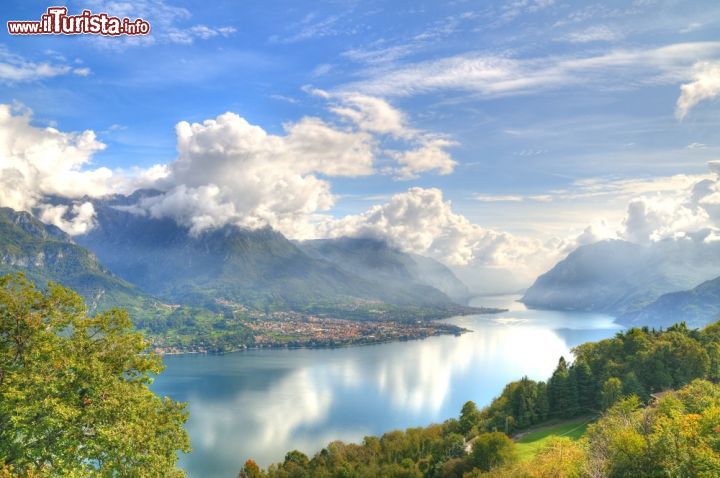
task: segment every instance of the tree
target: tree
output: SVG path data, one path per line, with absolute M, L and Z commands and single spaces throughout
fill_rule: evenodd
M 602 409 L 606 410 L 616 403 L 622 396 L 623 385 L 620 379 L 612 377 L 605 381 L 602 387 L 600 400 Z
M 463 406 L 461 410 L 459 421 L 459 429 L 461 434 L 466 435 L 472 430 L 472 428 L 478 424 L 480 419 L 480 413 L 476 405 L 473 401 L 467 401 Z
M 708 378 L 713 381 L 716 382 L 720 381 L 720 342 L 711 342 L 706 346 L 706 350 L 709 357 L 709 367 Z
M 261 478 L 263 475 L 258 464 L 252 459 L 248 459 L 245 464 L 238 477 L 239 478 Z
M 555 417 L 570 417 L 576 415 L 578 411 L 578 397 L 576 383 L 571 377 L 567 363 L 562 356 L 559 361 L 556 369 L 548 383 L 548 393 L 550 405 L 550 413 Z
M 712 478 L 720 476 L 720 455 L 718 451 L 717 428 L 720 421 L 720 387 L 706 381 L 697 380 L 677 392 L 663 397 L 653 406 L 640 408 L 640 400 L 636 397 L 621 400 L 611 407 L 598 422 L 588 427 L 587 437 L 588 469 L 591 476 L 623 477 L 636 476 L 666 476 Z
M 499 432 L 487 432 L 477 436 L 474 441 L 470 457 L 470 462 L 473 466 L 483 471 L 488 471 L 493 468 L 517 461 L 517 456 L 514 442 L 503 433 Z
M 56 476 L 183 476 L 176 467 L 177 451 L 189 452 L 189 439 L 182 426 L 188 417 L 183 405 L 154 395 L 148 388 L 152 376 L 163 370 L 160 357 L 148 351 L 148 344 L 139 333 L 134 332 L 126 311 L 115 309 L 89 317 L 82 299 L 72 291 L 52 282 L 45 293 L 38 291 L 22 274 L 0 277 L 0 460 L 22 475 L 42 474 Z
M 589 365 L 584 361 L 576 361 L 572 366 L 571 371 L 577 387 L 578 403 L 581 412 L 585 413 L 592 410 L 596 407 L 596 396 L 594 380 Z
M 629 371 L 622 379 L 623 386 L 622 395 L 625 396 L 629 396 L 634 395 L 639 397 L 642 401 L 646 401 L 648 399 L 648 395 L 643 386 L 633 371 Z

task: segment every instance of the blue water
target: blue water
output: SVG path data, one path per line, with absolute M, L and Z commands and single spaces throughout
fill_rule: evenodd
M 286 451 L 297 448 L 310 456 L 332 440 L 359 441 L 366 435 L 437 422 L 457 416 L 464 401 L 473 400 L 481 406 L 489 403 L 508 382 L 525 376 L 545 380 L 552 372 L 560 356 L 571 357 L 570 349 L 575 345 L 612 336 L 621 328 L 608 316 L 601 314 L 528 310 L 512 296 L 476 298 L 472 304 L 509 308 L 508 313 L 451 318 L 446 320 L 474 331 L 458 337 L 444 336 L 415 341 L 335 349 L 263 350 L 221 355 L 165 356 L 166 369 L 152 387 L 156 393 L 189 402 L 190 418 L 187 425 L 194 451 L 181 457 L 180 463 L 191 477 L 235 477 L 246 459 L 252 458 L 263 466 L 282 460 Z

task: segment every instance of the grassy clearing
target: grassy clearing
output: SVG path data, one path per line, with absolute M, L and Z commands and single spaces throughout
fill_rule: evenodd
M 525 461 L 531 459 L 543 446 L 550 436 L 563 436 L 575 440 L 579 439 L 585 432 L 589 423 L 595 418 L 586 416 L 572 420 L 552 423 L 525 431 L 516 438 L 517 450 L 521 460 Z

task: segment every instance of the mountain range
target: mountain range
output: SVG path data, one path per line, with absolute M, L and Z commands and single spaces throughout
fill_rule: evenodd
M 527 306 L 537 308 L 606 312 L 618 316 L 632 317 L 665 294 L 691 289 L 703 282 L 717 277 L 720 272 L 720 244 L 700 244 L 689 239 L 674 241 L 663 241 L 647 245 L 640 245 L 618 240 L 603 241 L 579 247 L 546 273 L 538 277 L 534 283 L 525 293 L 522 300 Z
M 404 253 L 379 245 L 386 259 L 391 256 L 402 264 L 405 283 L 386 271 L 392 266 L 380 259 L 359 270 L 352 254 L 363 255 L 366 243 L 358 242 L 354 251 L 347 247 L 349 243 L 337 248 L 338 254 L 323 254 L 327 249 L 293 243 L 278 232 L 268 228 L 251 230 L 229 225 L 194 235 L 171 219 L 157 219 L 132 212 L 125 207 L 151 191 L 138 191 L 133 197 L 117 196 L 100 201 L 94 200 L 96 226 L 88 233 L 74 238 L 79 244 L 93 251 L 101 261 L 119 276 L 149 293 L 169 301 L 197 306 L 212 307 L 220 301 L 248 305 L 255 308 L 294 308 L 311 304 L 348 303 L 358 301 L 400 304 L 450 305 L 454 301 L 444 293 L 419 279 L 427 268 Z M 443 270 L 451 283 L 454 277 L 449 270 Z M 454 279 L 456 288 L 462 286 Z
M 340 238 L 306 241 L 297 243 L 302 250 L 312 257 L 328 261 L 366 280 L 381 282 L 384 286 L 405 291 L 410 294 L 418 292 L 432 296 L 439 291 L 456 302 L 466 302 L 469 298 L 470 294 L 466 285 L 459 280 L 450 269 L 433 259 L 418 255 L 405 253 L 389 246 L 386 242 L 374 239 L 360 238 Z
M 720 318 L 720 277 L 706 281 L 694 288 L 686 291 L 681 291 L 664 294 L 651 303 L 637 311 L 626 313 L 618 318 L 619 323 L 629 326 L 639 326 L 666 327 L 683 320 L 691 327 L 700 327 Z
M 152 311 L 164 307 L 161 302 L 143 293 L 135 286 L 112 273 L 108 268 L 101 264 L 93 253 L 75 243 L 70 237 L 55 226 L 44 224 L 27 212 L 18 212 L 8 208 L 0 208 L 0 274 L 21 272 L 41 287 L 50 281 L 60 283 L 75 290 L 83 296 L 91 311 L 120 306 L 134 310 Z
M 119 195 L 92 201 L 96 212 L 94 228 L 84 235 L 70 237 L 55 226 L 43 224 L 30 214 L 0 207 L 0 273 L 21 271 L 40 284 L 57 281 L 82 293 L 93 311 L 121 305 L 145 318 L 166 315 L 180 305 L 217 313 L 235 305 L 257 310 L 329 310 L 363 304 L 386 304 L 444 308 L 466 303 L 470 292 L 449 268 L 427 257 L 405 253 L 375 239 L 345 238 L 293 242 L 270 228 L 252 230 L 230 225 L 194 234 L 173 220 L 142 215 L 130 207 L 143 197 L 158 193 L 140 190 L 129 196 Z M 666 241 L 645 245 L 615 240 L 580 247 L 539 277 L 521 299 L 530 308 L 595 311 L 613 314 L 623 324 L 661 326 L 684 320 L 698 326 L 716 318 L 720 310 L 720 244 L 699 245 L 693 241 Z
M 129 303 L 155 304 L 152 308 L 180 305 L 219 311 L 237 305 L 257 310 L 308 310 L 316 306 L 324 310 L 340 305 L 384 303 L 401 306 L 451 308 L 466 301 L 469 295 L 467 289 L 448 268 L 431 259 L 401 252 L 380 241 L 365 239 L 345 239 L 293 242 L 270 228 L 252 230 L 230 225 L 194 234 L 171 219 L 149 217 L 134 211 L 131 207 L 144 197 L 155 195 L 157 191 L 141 190 L 129 196 L 118 195 L 92 201 L 95 210 L 94 227 L 86 234 L 70 237 L 55 226 L 43 224 L 29 213 L 3 209 L 0 218 L 0 272 L 23 271 L 37 282 L 58 281 L 77 290 L 97 309 Z M 55 204 L 69 204 L 66 200 L 55 198 Z

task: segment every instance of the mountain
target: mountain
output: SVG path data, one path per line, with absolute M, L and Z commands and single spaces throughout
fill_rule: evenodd
M 194 235 L 170 219 L 158 219 L 134 213 L 126 208 L 144 195 L 155 194 L 150 191 L 137 191 L 132 197 L 118 196 L 94 202 L 97 225 L 87 234 L 75 237 L 78 243 L 90 249 L 112 270 L 122 278 L 159 297 L 188 305 L 205 306 L 226 302 L 239 303 L 256 308 L 293 307 L 332 303 L 349 303 L 359 301 L 379 301 L 388 303 L 433 305 L 452 303 L 446 295 L 435 289 L 390 288 L 341 268 L 329 261 L 309 255 L 278 232 L 270 229 L 249 230 L 230 225 Z
M 720 277 L 704 282 L 691 290 L 668 293 L 661 296 L 650 304 L 635 312 L 624 314 L 617 321 L 628 326 L 640 326 L 667 327 L 677 322 L 684 321 L 691 327 L 700 327 L 718 319 L 720 315 Z
M 85 298 L 91 310 L 103 310 L 114 306 L 137 307 L 146 310 L 160 305 L 155 300 L 142 294 L 137 288 L 116 276 L 100 263 L 94 254 L 77 244 L 67 235 L 55 226 L 43 224 L 27 212 L 18 212 L 8 208 L 0 208 L 0 274 L 21 272 L 42 287 L 49 281 L 58 282 L 77 291 Z
M 353 274 L 370 281 L 375 281 L 388 288 L 403 290 L 411 294 L 419 294 L 433 296 L 439 291 L 457 302 L 466 302 L 469 295 L 467 287 L 445 266 L 435 260 L 418 255 L 405 253 L 391 247 L 384 241 L 361 238 L 340 238 L 332 239 L 314 240 L 299 242 L 299 247 L 309 255 L 316 258 L 326 260 Z
M 617 315 L 634 312 L 649 304 L 662 295 L 670 292 L 692 288 L 704 281 L 717 276 L 720 271 L 720 245 L 699 243 L 689 240 L 664 241 L 645 246 L 617 240 L 602 241 L 594 244 L 579 247 L 546 273 L 537 278 L 535 282 L 526 292 L 522 300 L 528 307 L 555 309 L 599 311 Z

